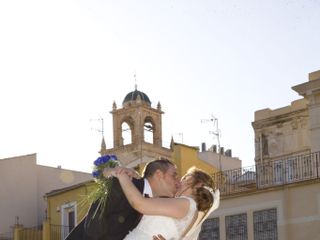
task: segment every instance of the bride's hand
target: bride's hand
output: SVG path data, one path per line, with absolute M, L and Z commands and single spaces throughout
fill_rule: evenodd
M 123 170 L 130 178 L 134 178 L 138 179 L 141 178 L 141 177 L 138 172 L 131 168 L 123 168 Z
M 103 175 L 105 178 L 109 178 L 109 177 L 113 176 L 113 171 L 116 169 L 112 168 L 104 168 L 103 171 Z
M 119 178 L 121 174 L 122 175 L 127 175 L 130 179 L 135 178 L 140 178 L 140 176 L 135 170 L 128 168 L 120 167 L 116 167 L 114 168 L 105 168 L 103 171 L 103 175 L 107 178 L 113 176 Z
M 103 169 L 103 173 L 104 177 L 108 178 L 114 176 L 114 177 L 118 177 L 118 173 L 119 175 L 123 170 L 121 169 L 124 169 L 120 167 L 116 167 L 114 168 L 105 168 Z

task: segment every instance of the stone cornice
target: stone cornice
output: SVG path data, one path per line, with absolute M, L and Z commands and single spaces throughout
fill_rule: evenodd
M 315 79 L 317 80 L 314 80 L 297 85 L 292 87 L 292 89 L 298 93 L 300 95 L 304 97 L 314 94 L 316 92 L 320 93 L 320 79 Z
M 291 121 L 296 119 L 300 117 L 307 117 L 308 115 L 307 108 L 303 109 L 297 110 L 296 111 L 283 114 L 281 114 L 273 116 L 253 122 L 252 123 L 253 128 L 256 129 L 272 126 L 279 124 L 283 124 L 283 123 Z

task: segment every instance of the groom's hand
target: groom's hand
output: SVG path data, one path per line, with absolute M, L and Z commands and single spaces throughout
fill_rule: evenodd
M 153 239 L 154 240 L 167 240 L 160 234 L 156 235 L 156 237 L 154 234 Z

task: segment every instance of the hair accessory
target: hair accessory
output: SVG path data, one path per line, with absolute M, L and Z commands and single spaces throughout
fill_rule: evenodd
M 211 187 L 205 186 L 202 187 L 207 190 L 212 194 L 214 193 L 214 191 Z

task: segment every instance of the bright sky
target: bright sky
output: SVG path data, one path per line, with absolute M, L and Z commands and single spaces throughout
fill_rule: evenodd
M 100 128 L 99 122 L 92 119 L 104 118 L 105 139 L 108 148 L 113 147 L 111 108 L 114 100 L 120 108 L 126 94 L 134 90 L 134 74 L 137 74 L 138 90 L 145 92 L 152 102 L 153 108 L 160 101 L 163 111 L 163 144 L 168 147 L 172 135 L 177 142 L 199 147 L 203 141 L 209 146 L 217 143 L 217 139 L 208 132 L 216 130 L 212 123 L 202 124 L 200 119 L 210 119 L 212 114 L 218 119 L 221 136 L 221 145 L 226 149 L 231 148 L 234 156 L 243 160 L 243 166 L 254 165 L 254 133 L 250 123 L 254 120 L 254 111 L 265 108 L 273 109 L 283 107 L 300 98 L 290 87 L 308 81 L 308 73 L 319 70 L 320 38 L 320 0 L 158 0 L 73 0 L 28 0 L 2 0 L 0 6 L 0 158 L 4 158 L 33 153 L 38 153 L 38 164 L 53 166 L 60 165 L 64 168 L 90 172 L 93 160 L 97 159 L 101 141 L 101 133 L 91 129 Z

